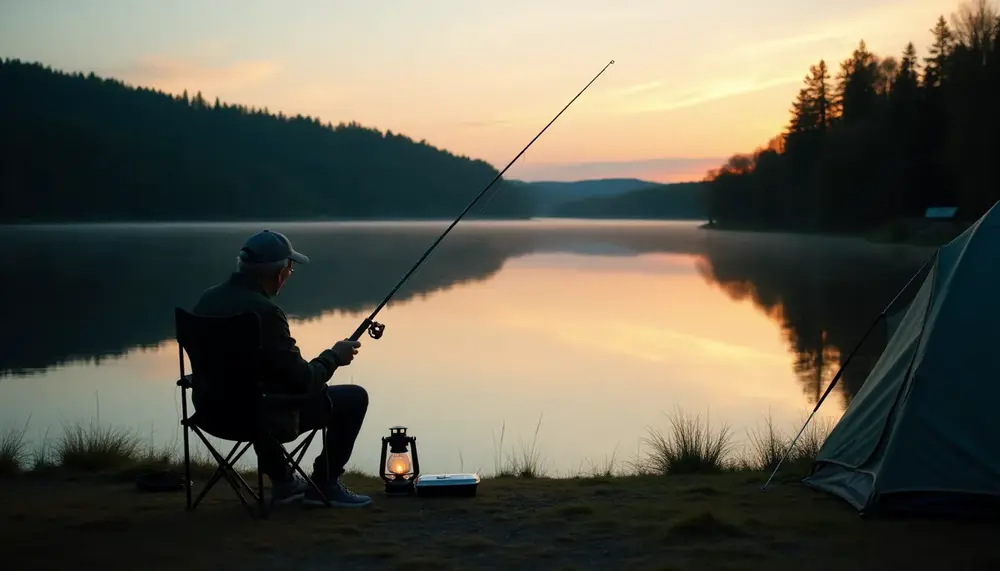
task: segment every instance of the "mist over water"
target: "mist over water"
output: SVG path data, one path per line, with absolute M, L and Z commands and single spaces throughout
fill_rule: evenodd
M 870 244 L 860 240 L 700 230 L 695 223 L 541 221 L 464 223 L 456 227 L 378 318 L 387 326 L 383 339 L 364 338 L 360 357 L 331 382 L 362 384 L 371 394 L 371 407 L 351 465 L 370 471 L 377 469 L 380 437 L 394 424 L 404 424 L 417 439 L 424 471 L 493 470 L 500 427 L 505 426 L 505 454 L 530 440 L 541 417 L 538 446 L 548 473 L 568 474 L 615 456 L 619 461 L 635 456 L 648 427 L 667 428 L 666 414 L 677 408 L 709 416 L 714 426 L 730 423 L 738 440 L 769 413 L 786 432 L 795 430 L 871 322 L 929 255 L 926 249 Z M 450 222 L 395 223 L 158 224 L 21 227 L 0 228 L 5 243 L 14 244 L 0 269 L 2 311 L 9 326 L 0 331 L 0 423 L 23 425 L 30 415 L 29 439 L 59 433 L 62 423 L 94 420 L 99 402 L 101 423 L 134 428 L 162 446 L 178 439 L 177 347 L 173 341 L 173 307 L 190 307 L 203 289 L 228 277 L 243 239 L 263 227 L 285 232 L 313 263 L 298 268 L 278 300 L 292 321 L 292 333 L 308 359 L 352 331 Z M 884 342 L 877 333 L 855 358 L 819 415 L 837 418 L 861 384 Z

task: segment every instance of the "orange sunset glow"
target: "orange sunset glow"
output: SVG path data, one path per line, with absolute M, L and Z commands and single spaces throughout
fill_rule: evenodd
M 473 3 L 444 0 L 383 9 L 374 4 L 304 0 L 293 11 L 277 3 L 248 5 L 230 0 L 207 4 L 185 0 L 160 5 L 112 0 L 90 1 L 13 2 L 0 20 L 0 52 L 5 56 L 40 61 L 61 69 L 95 72 L 174 93 L 188 92 L 292 114 L 303 113 L 336 123 L 353 121 L 395 132 L 502 166 L 610 59 L 617 61 L 576 106 L 509 171 L 509 177 L 529 180 L 634 177 L 663 182 L 698 179 L 732 153 L 750 151 L 780 131 L 787 122 L 789 105 L 810 65 L 822 58 L 834 63 L 844 59 L 862 38 L 877 53 L 897 54 L 910 41 L 927 46 L 933 20 L 954 10 L 954 2 L 942 0 L 843 0 L 823 5 L 822 15 L 805 3 L 781 0 L 749 4 L 731 0 L 691 3 L 642 0 L 618 9 L 597 1 Z

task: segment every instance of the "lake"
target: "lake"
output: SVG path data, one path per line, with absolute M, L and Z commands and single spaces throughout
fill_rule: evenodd
M 668 414 L 678 409 L 731 426 L 738 444 L 770 414 L 781 430 L 793 435 L 868 326 L 931 253 L 929 249 L 873 244 L 857 239 L 704 230 L 689 222 L 532 221 L 462 223 L 449 235 L 377 318 L 387 326 L 382 340 L 365 339 L 355 363 L 338 371 L 332 382 L 362 384 L 370 392 L 371 404 L 351 465 L 369 472 L 377 471 L 381 439 L 391 425 L 404 424 L 416 438 L 424 472 L 494 471 L 498 438 L 504 429 L 504 456 L 537 439 L 537 449 L 548 475 L 571 475 L 614 459 L 620 463 L 641 454 L 648 429 L 669 429 Z M 292 332 L 307 359 L 351 333 L 449 223 L 444 221 L 404 223 L 143 224 L 0 227 L 6 250 L 1 270 L 3 312 L 9 325 L 0 334 L 0 424 L 27 425 L 32 446 L 59 433 L 64 422 L 91 422 L 100 412 L 100 423 L 139 430 L 156 445 L 178 444 L 180 409 L 172 308 L 191 306 L 203 289 L 228 277 L 243 239 L 263 226 L 284 232 L 313 262 L 298 268 L 277 300 L 290 316 Z M 874 338 L 855 359 L 817 416 L 836 421 L 864 379 L 885 340 Z

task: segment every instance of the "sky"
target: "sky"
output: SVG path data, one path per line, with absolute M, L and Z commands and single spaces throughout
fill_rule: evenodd
M 406 135 L 503 168 L 610 60 L 616 61 L 507 172 L 507 179 L 544 180 L 632 177 L 663 182 L 698 179 L 734 153 L 751 151 L 781 131 L 788 121 L 790 105 L 812 63 L 824 58 L 833 70 L 863 39 L 876 54 L 897 56 L 910 40 L 924 57 L 934 21 L 957 10 L 960 0 L 830 0 L 822 3 L 799 0 L 605 0 L 424 0 L 420 2 L 309 0 L 0 0 L 0 57 L 37 61 L 61 70 L 91 72 L 170 92 L 202 92 L 207 98 L 314 116 L 335 123 L 352 121 Z

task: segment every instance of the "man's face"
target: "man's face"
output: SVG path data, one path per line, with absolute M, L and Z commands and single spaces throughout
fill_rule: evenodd
M 289 260 L 286 266 L 281 269 L 276 276 L 275 293 L 276 295 L 280 291 L 285 283 L 289 278 L 294 271 L 292 267 L 292 262 L 293 261 Z

